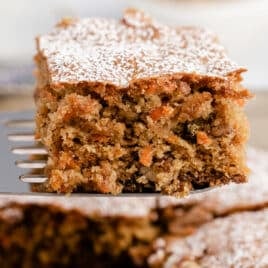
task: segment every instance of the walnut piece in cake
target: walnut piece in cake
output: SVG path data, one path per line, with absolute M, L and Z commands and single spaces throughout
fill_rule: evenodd
M 219 44 L 215 35 L 206 30 L 194 27 L 169 27 L 156 22 L 142 12 L 132 9 L 126 11 L 122 20 L 95 18 L 62 20 L 51 33 L 37 38 L 37 54 L 35 58 L 37 66 L 36 104 L 37 108 L 36 121 L 37 126 L 36 133 L 48 151 L 48 164 L 45 170 L 48 180 L 45 184 L 32 186 L 34 191 L 62 192 L 93 192 L 118 194 L 122 192 L 159 192 L 167 195 L 182 196 L 186 195 L 192 190 L 234 182 L 239 183 L 247 181 L 248 168 L 245 163 L 244 149 L 248 134 L 248 124 L 243 111 L 243 103 L 252 95 L 241 86 L 241 74 L 245 69 L 237 65 L 228 58 L 223 47 Z

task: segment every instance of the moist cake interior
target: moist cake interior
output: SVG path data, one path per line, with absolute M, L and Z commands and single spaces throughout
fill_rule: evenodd
M 249 96 L 248 92 L 244 90 L 233 92 L 228 89 L 228 85 L 214 82 L 210 84 L 206 81 L 193 82 L 189 79 L 178 79 L 174 78 L 168 80 L 163 78 L 162 85 L 153 81 L 118 91 L 108 86 L 104 87 L 99 85 L 72 87 L 56 92 L 48 88 L 37 93 L 39 98 L 37 121 L 39 133 L 50 152 L 47 175 L 52 178 L 51 182 L 53 190 L 66 192 L 73 191 L 93 191 L 107 193 L 132 192 L 163 192 L 167 194 L 186 194 L 189 190 L 203 188 L 232 181 L 239 182 L 245 182 L 247 169 L 244 162 L 244 144 L 247 138 L 247 123 L 241 105 Z M 68 180 L 68 185 L 59 182 L 60 177 L 63 182 Z

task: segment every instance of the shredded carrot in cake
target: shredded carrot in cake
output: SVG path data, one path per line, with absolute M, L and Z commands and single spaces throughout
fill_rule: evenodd
M 173 108 L 166 106 L 161 106 L 159 107 L 158 107 L 154 109 L 150 112 L 150 117 L 155 121 L 159 120 L 161 118 L 165 117 L 169 117 L 173 112 Z
M 139 162 L 143 165 L 147 167 L 148 167 L 152 164 L 153 152 L 153 151 L 150 145 L 149 145 L 147 146 L 146 146 L 139 151 Z
M 67 152 L 63 152 L 65 151 L 61 152 L 60 151 L 58 162 L 58 167 L 62 169 L 71 168 L 76 168 L 77 166 L 76 162 L 73 159 L 73 157 L 71 153 Z
M 207 145 L 211 144 L 212 141 L 211 140 L 204 131 L 199 131 L 196 133 L 197 143 L 198 144 L 203 145 Z

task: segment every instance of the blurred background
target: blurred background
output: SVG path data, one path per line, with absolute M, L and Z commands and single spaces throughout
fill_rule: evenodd
M 256 93 L 257 98 L 249 104 L 247 108 L 253 130 L 258 128 L 262 131 L 252 131 L 251 143 L 268 148 L 268 141 L 266 141 L 266 130 L 268 110 L 268 73 L 268 54 L 267 50 L 268 38 L 268 0 L 100 0 L 96 1 L 90 0 L 24 0 L 10 0 L 8 1 L 0 1 L 0 31 L 1 35 L 0 50 L 0 111 L 5 111 L 27 109 L 32 109 L 34 106 L 32 98 L 32 94 L 34 87 L 34 80 L 32 73 L 34 67 L 32 59 L 35 52 L 35 36 L 48 32 L 59 19 L 65 16 L 83 17 L 90 16 L 105 16 L 119 18 L 124 8 L 129 6 L 141 8 L 162 22 L 172 24 L 180 24 L 204 26 L 216 32 L 227 49 L 231 57 L 241 65 L 246 66 L 249 70 L 245 77 L 244 84 Z

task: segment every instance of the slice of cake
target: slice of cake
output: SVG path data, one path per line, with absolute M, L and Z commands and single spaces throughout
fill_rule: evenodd
M 244 157 L 244 148 L 248 133 L 248 124 L 243 112 L 243 105 L 250 96 L 249 92 L 241 86 L 241 74 L 245 69 L 237 65 L 229 59 L 214 34 L 206 30 L 192 27 L 169 27 L 154 21 L 140 11 L 128 9 L 120 21 L 99 18 L 79 19 L 66 19 L 59 23 L 51 33 L 37 38 L 37 79 L 36 99 L 37 111 L 36 120 L 37 128 L 36 133 L 48 151 L 48 164 L 45 172 L 49 179 L 45 184 L 33 186 L 34 191 L 65 192 L 94 192 L 118 194 L 122 192 L 158 192 L 179 197 L 188 194 L 192 190 L 233 182 L 240 183 L 246 181 L 248 172 Z

